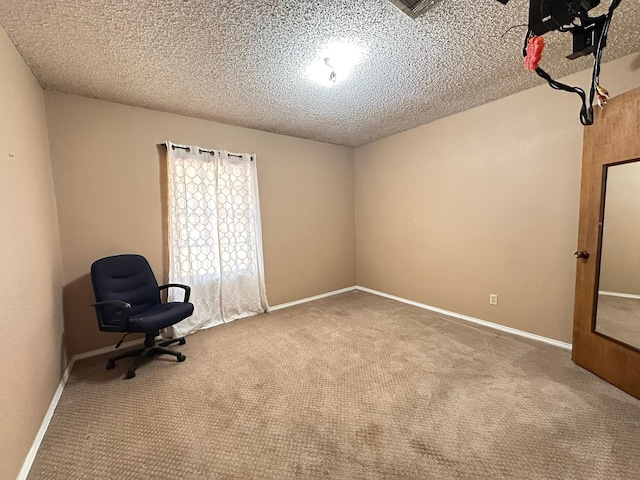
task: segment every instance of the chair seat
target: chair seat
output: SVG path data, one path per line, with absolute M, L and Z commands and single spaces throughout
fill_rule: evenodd
M 192 315 L 194 307 L 191 303 L 177 302 L 170 302 L 157 305 L 141 313 L 130 318 L 129 330 L 137 332 L 150 332 L 168 327 Z

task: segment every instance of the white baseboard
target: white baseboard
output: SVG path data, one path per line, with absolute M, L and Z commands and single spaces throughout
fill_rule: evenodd
M 67 366 L 63 374 L 59 384 L 55 392 L 49 407 L 44 417 L 40 427 L 29 451 L 17 476 L 17 480 L 24 480 L 28 477 L 29 472 L 48 427 L 63 391 L 71 371 L 75 362 L 75 357 L 72 357 Z
M 428 310 L 458 319 L 477 324 L 508 333 L 539 341 L 565 349 L 572 350 L 571 344 L 527 332 L 465 315 L 424 304 L 393 295 L 382 292 L 365 287 L 357 286 L 357 290 L 373 294 L 394 300 Z
M 567 343 L 479 319 L 417 302 L 361 286 L 353 286 L 270 307 L 270 311 L 274 311 L 324 298 L 356 290 L 373 294 L 438 313 L 512 334 L 535 340 L 570 350 L 572 346 Z M 26 479 L 56 408 L 70 373 L 76 361 L 114 351 L 114 346 L 110 346 L 74 355 L 67 366 L 38 432 L 16 479 L 21 480 Z M 133 340 L 120 345 L 126 348 L 141 344 L 141 340 Z M 611 292 L 598 292 L 604 294 L 608 294 Z
M 640 295 L 636 294 L 632 294 L 616 292 L 608 291 L 598 291 L 599 295 L 611 296 L 616 297 L 635 299 L 640 299 Z
M 24 480 L 26 479 L 56 408 L 61 396 L 71 371 L 76 361 L 112 352 L 115 350 L 115 345 L 108 346 L 74 355 L 73 355 L 68 364 L 65 370 L 40 427 L 18 475 L 16 480 Z M 270 307 L 270 311 L 277 310 L 350 291 L 356 290 L 355 286 L 333 291 L 307 298 Z M 122 343 L 120 348 L 128 348 L 143 344 L 143 338 Z
M 281 304 L 270 307 L 269 311 L 274 311 L 305 303 L 324 298 L 356 290 L 358 288 L 355 286 L 345 288 L 341 289 L 332 291 L 326 293 L 313 296 L 294 301 Z
M 65 370 L 40 427 L 18 475 L 16 480 L 25 480 L 27 477 L 50 422 L 52 418 L 72 369 L 76 361 L 114 351 L 116 347 L 113 345 L 78 354 L 72 356 Z M 142 344 L 143 340 L 133 340 L 120 344 L 124 348 L 136 346 Z

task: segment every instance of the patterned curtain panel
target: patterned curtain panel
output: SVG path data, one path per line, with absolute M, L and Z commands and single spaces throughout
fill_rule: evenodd
M 167 142 L 168 182 L 168 199 L 169 281 L 187 284 L 192 288 L 191 301 L 195 307 L 194 315 L 174 326 L 174 335 L 181 336 L 240 318 L 268 311 L 264 275 L 261 223 L 255 156 L 202 149 L 196 146 L 184 146 Z M 181 301 L 182 291 L 170 292 L 169 301 Z

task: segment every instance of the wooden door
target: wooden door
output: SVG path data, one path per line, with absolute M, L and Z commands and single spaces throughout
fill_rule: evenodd
M 611 183 L 613 178 L 630 178 L 626 169 L 640 167 L 640 88 L 612 99 L 606 109 L 596 112 L 595 124 L 585 128 L 582 175 L 577 269 L 572 358 L 574 362 L 634 396 L 640 399 L 640 346 L 637 341 L 625 338 L 622 334 L 604 333 L 599 323 L 603 322 L 605 304 L 618 298 L 634 304 L 633 298 L 638 296 L 637 327 L 640 335 L 640 292 L 624 292 L 620 295 L 603 290 L 601 271 L 604 267 L 602 246 L 617 245 L 610 238 L 614 216 L 608 209 L 613 208 L 614 187 Z M 617 255 L 628 260 L 625 268 L 640 258 L 640 234 L 635 248 L 627 250 L 618 248 L 611 250 Z M 640 218 L 618 215 L 630 229 L 640 225 Z M 640 184 L 636 189 L 628 193 L 640 203 Z M 636 318 L 635 310 L 630 310 L 629 318 Z M 606 263 L 607 277 L 613 268 Z M 616 264 L 620 270 L 621 263 L 618 259 Z M 606 253 L 606 261 L 612 255 Z M 613 272 L 621 276 L 624 272 Z M 629 274 L 635 275 L 635 268 Z M 621 290 L 632 288 L 617 287 Z

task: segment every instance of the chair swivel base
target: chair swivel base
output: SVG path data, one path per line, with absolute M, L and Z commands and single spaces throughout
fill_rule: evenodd
M 178 343 L 183 346 L 186 342 L 184 337 L 165 340 L 155 344 L 155 338 L 157 332 L 146 335 L 145 340 L 144 347 L 133 349 L 122 353 L 108 359 L 106 367 L 107 370 L 115 368 L 115 362 L 123 358 L 136 357 L 134 361 L 129 368 L 126 374 L 125 378 L 130 379 L 135 377 L 137 368 L 141 365 L 144 360 L 162 354 L 169 354 L 177 357 L 177 361 L 182 363 L 187 357 L 179 351 L 167 348 L 171 344 Z

